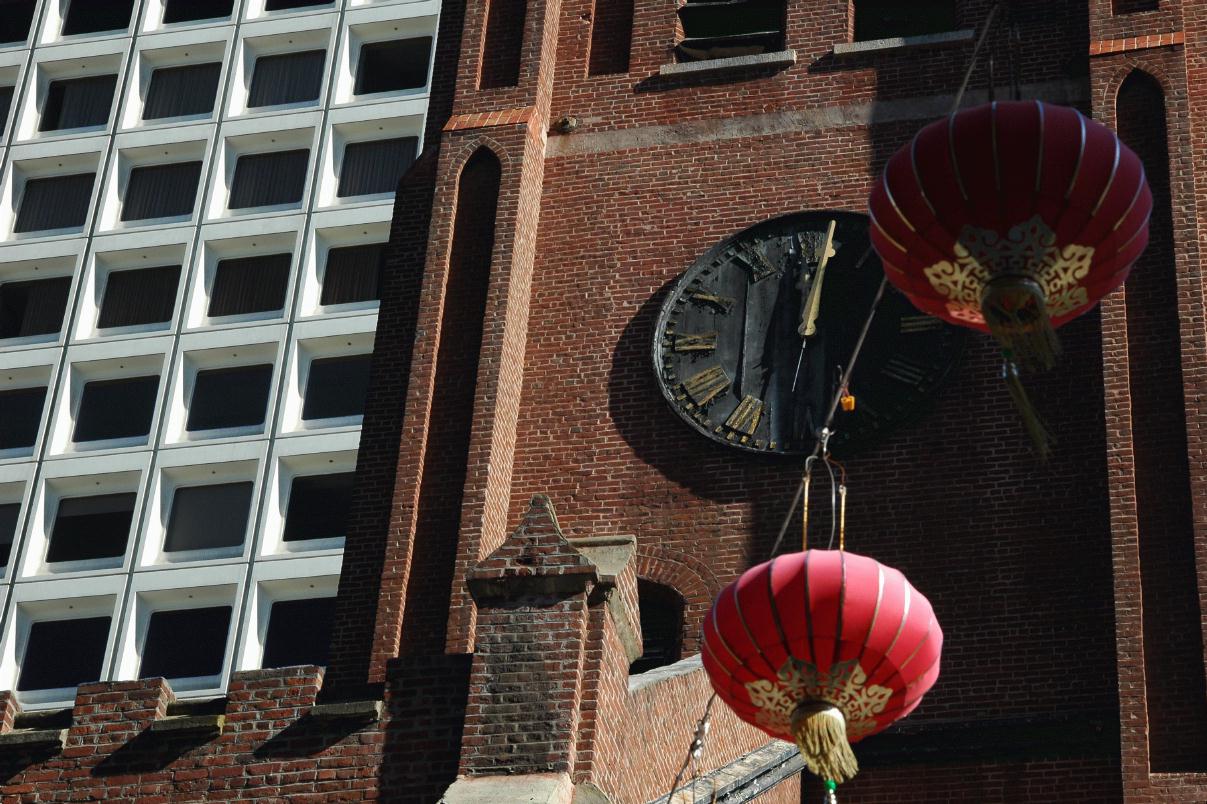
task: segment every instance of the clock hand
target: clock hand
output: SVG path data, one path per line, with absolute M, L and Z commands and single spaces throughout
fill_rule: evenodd
M 830 258 L 836 253 L 833 248 L 833 238 L 836 227 L 836 220 L 831 220 L 827 232 L 822 251 L 821 257 L 811 285 L 808 297 L 802 311 L 802 322 L 798 332 L 804 339 L 816 333 L 816 320 L 820 310 L 821 293 L 826 269 Z
M 739 351 L 737 359 L 736 376 L 734 383 L 734 389 L 739 399 L 743 398 L 743 391 L 749 318 L 749 284 L 744 288 L 742 323 L 742 332 L 739 344 Z

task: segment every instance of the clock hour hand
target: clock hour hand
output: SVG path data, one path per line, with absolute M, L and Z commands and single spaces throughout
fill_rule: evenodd
M 811 337 L 816 331 L 816 320 L 820 311 L 820 304 L 825 273 L 829 260 L 836 253 L 833 247 L 833 239 L 836 227 L 836 220 L 831 220 L 826 235 L 822 249 L 819 262 L 809 289 L 809 292 L 802 306 L 802 320 L 798 331 L 802 338 Z

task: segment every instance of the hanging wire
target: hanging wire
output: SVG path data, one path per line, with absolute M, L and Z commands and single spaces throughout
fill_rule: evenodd
M 718 697 L 715 691 L 708 700 L 703 715 L 697 724 L 696 731 L 683 762 L 666 797 L 668 804 L 673 804 L 673 797 L 689 767 L 694 767 L 693 779 L 698 778 L 698 766 L 694 763 L 702 756 L 705 739 L 711 726 L 710 715 L 713 704 Z M 695 793 L 694 784 L 692 793 L 694 802 Z M 714 801 L 716 792 L 714 783 Z

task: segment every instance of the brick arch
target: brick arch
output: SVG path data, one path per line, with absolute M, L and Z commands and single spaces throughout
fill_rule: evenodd
M 491 152 L 499 161 L 504 175 L 508 173 L 512 165 L 512 161 L 505 147 L 496 140 L 484 134 L 479 134 L 461 143 L 458 149 L 451 159 L 451 163 L 454 168 L 449 174 L 453 176 L 459 176 L 471 157 L 480 150 L 484 148 Z
M 692 655 L 700 650 L 700 631 L 703 620 L 722 586 L 707 565 L 686 553 L 658 546 L 643 546 L 638 549 L 635 567 L 637 577 L 669 587 L 681 595 L 684 601 L 684 610 L 682 643 L 683 655 Z
M 1160 64 L 1134 56 L 1120 63 L 1107 73 L 1104 81 L 1100 82 L 1100 94 L 1094 106 L 1096 119 L 1105 124 L 1117 128 L 1117 99 L 1120 88 L 1129 77 L 1138 72 L 1153 78 L 1159 85 L 1164 96 L 1168 98 L 1175 87 L 1173 82 Z

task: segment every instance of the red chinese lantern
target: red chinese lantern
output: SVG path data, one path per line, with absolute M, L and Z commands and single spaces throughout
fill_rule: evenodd
M 1050 368 L 1059 349 L 1053 330 L 1085 312 L 1123 282 L 1147 243 L 1152 199 L 1140 160 L 1113 132 L 1070 108 L 1033 101 L 994 102 L 965 110 L 926 126 L 889 160 L 869 199 L 873 244 L 884 265 L 888 279 L 921 310 L 957 324 L 992 333 L 1002 345 L 1007 359 L 1027 367 Z
M 718 695 L 742 718 L 777 738 L 796 741 L 810 770 L 833 784 L 850 779 L 859 769 L 849 744 L 875 733 L 910 713 L 938 678 L 942 633 L 928 601 L 896 570 L 867 557 L 838 550 L 809 550 L 782 556 L 752 568 L 722 591 L 704 625 L 703 664 Z

